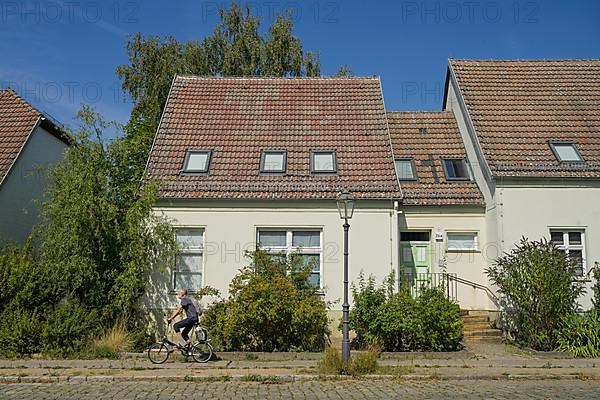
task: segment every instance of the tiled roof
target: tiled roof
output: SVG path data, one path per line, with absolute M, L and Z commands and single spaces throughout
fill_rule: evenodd
M 13 90 L 3 88 L 0 92 L 0 184 L 2 183 L 20 152 L 27 139 L 41 116 L 39 112 L 18 96 Z
M 483 151 L 493 175 L 504 177 L 546 177 L 600 178 L 600 60 L 476 61 L 452 60 L 448 63 L 456 78 Z M 565 165 L 558 162 L 552 152 L 548 141 L 572 140 L 587 163 L 582 165 Z
M 475 182 L 446 181 L 441 158 L 466 158 L 466 152 L 453 113 L 449 112 L 388 112 L 388 120 L 395 158 L 409 158 L 413 160 L 417 173 L 418 181 L 400 181 L 404 205 L 464 205 L 483 206 L 483 197 Z
M 379 78 L 214 78 L 178 76 L 174 81 L 146 168 L 145 179 L 154 178 L 161 182 L 161 198 L 260 199 L 333 199 L 341 189 L 348 188 L 357 198 L 370 199 L 399 198 L 400 194 L 395 173 Z M 286 175 L 259 175 L 260 158 L 262 149 L 286 149 L 288 162 Z M 181 173 L 187 149 L 204 149 L 213 151 L 209 174 L 205 175 L 188 175 Z M 309 160 L 310 150 L 336 150 L 337 175 L 311 176 Z

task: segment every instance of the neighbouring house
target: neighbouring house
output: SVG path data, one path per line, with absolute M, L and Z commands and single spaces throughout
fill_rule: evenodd
M 62 158 L 64 151 L 71 142 L 68 135 L 45 115 L 34 108 L 10 89 L 1 89 L 0 94 L 0 241 L 23 242 L 29 235 L 33 227 L 39 220 L 37 200 L 42 200 L 46 185 L 45 169 Z
M 449 60 L 444 108 L 455 115 L 475 179 L 482 190 L 486 205 L 486 226 L 487 242 L 482 250 L 490 261 L 508 250 L 524 236 L 531 239 L 548 238 L 579 263 L 581 279 L 587 282 L 588 291 L 581 304 L 588 309 L 591 304 L 591 269 L 600 257 L 600 60 L 477 61 Z
M 454 115 L 450 112 L 387 112 L 397 173 L 402 193 L 402 200 L 397 212 L 398 216 L 399 277 L 415 291 L 422 286 L 444 286 L 450 297 L 458 301 L 463 309 L 494 310 L 497 306 L 495 296 L 483 288 L 488 287 L 488 280 L 482 270 L 487 263 L 481 247 L 487 242 L 484 198 L 472 176 L 466 153 Z
M 343 270 L 343 229 L 336 203 L 336 195 L 343 189 L 351 190 L 357 200 L 350 230 L 351 280 L 355 280 L 361 270 L 382 278 L 397 268 L 397 224 L 394 207 L 400 196 L 380 82 L 379 78 L 210 78 L 177 76 L 173 82 L 146 167 L 145 178 L 158 180 L 161 184 L 160 198 L 155 210 L 173 220 L 181 252 L 171 270 L 154 274 L 149 306 L 160 310 L 174 301 L 174 288 L 183 287 L 194 290 L 206 285 L 214 287 L 226 294 L 231 280 L 240 268 L 249 264 L 244 252 L 260 246 L 274 253 L 300 252 L 305 263 L 314 267 L 310 281 L 323 291 L 327 301 L 338 301 L 336 308 L 341 309 Z

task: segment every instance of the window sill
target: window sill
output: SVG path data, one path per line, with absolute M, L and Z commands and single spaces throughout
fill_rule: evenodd
M 475 249 L 446 249 L 446 252 L 449 253 L 481 253 L 481 250 Z

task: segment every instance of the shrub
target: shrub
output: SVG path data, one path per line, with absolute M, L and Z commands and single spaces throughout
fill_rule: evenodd
M 565 319 L 563 327 L 559 331 L 557 337 L 558 351 L 567 351 L 572 353 L 578 357 L 595 358 L 600 357 L 600 312 L 596 311 L 592 311 L 579 315 L 571 315 Z
M 592 270 L 592 277 L 594 281 L 592 288 L 593 292 L 593 306 L 596 311 L 600 312 L 600 263 L 596 262 Z
M 363 375 L 375 372 L 378 367 L 377 361 L 381 351 L 376 347 L 372 346 L 367 350 L 359 353 L 351 357 L 349 362 L 343 362 L 340 351 L 329 347 L 325 351 L 323 357 L 319 362 L 317 366 L 319 373 L 330 375 L 353 375 L 351 376 Z
M 251 253 L 253 265 L 242 269 L 230 284 L 230 295 L 228 299 L 219 301 L 207 309 L 204 315 L 205 323 L 214 342 L 221 350 L 250 351 L 319 351 L 323 349 L 329 334 L 326 303 L 307 282 L 311 267 L 300 268 L 298 260 L 294 257 L 274 257 L 261 250 Z
M 350 313 L 350 326 L 357 334 L 354 344 L 363 347 L 370 344 L 380 344 L 385 351 L 454 351 L 460 349 L 463 332 L 463 326 L 458 305 L 448 300 L 441 289 L 423 289 L 420 296 L 415 300 L 406 290 L 394 294 L 392 289 L 393 275 L 387 278 L 381 287 L 376 289 L 373 276 L 366 279 L 361 273 L 357 287 L 353 285 L 354 305 Z
M 557 345 L 557 334 L 564 320 L 577 311 L 578 307 L 577 299 L 584 291 L 582 283 L 577 279 L 575 264 L 561 251 L 545 239 L 533 242 L 523 238 L 509 254 L 497 259 L 494 265 L 485 271 L 491 280 L 499 288 L 499 292 L 506 297 L 507 307 L 505 318 L 513 331 L 509 332 L 519 344 L 543 351 L 553 350 Z

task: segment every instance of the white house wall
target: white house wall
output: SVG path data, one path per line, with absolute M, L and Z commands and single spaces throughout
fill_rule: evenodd
M 32 227 L 38 222 L 38 208 L 34 201 L 43 197 L 47 181 L 44 174 L 48 167 L 61 159 L 66 148 L 66 144 L 39 126 L 32 134 L 11 169 L 0 189 L 0 238 L 8 239 L 20 242 L 24 241 L 31 231 Z M 38 166 L 42 166 L 42 171 L 38 170 Z
M 218 288 L 223 295 L 227 296 L 229 284 L 240 268 L 249 265 L 249 260 L 244 257 L 244 250 L 251 250 L 255 248 L 257 228 L 314 228 L 322 230 L 323 262 L 321 277 L 326 301 L 334 302 L 332 310 L 340 310 L 343 297 L 343 227 L 334 201 L 322 202 L 301 201 L 297 202 L 238 202 L 231 200 L 225 201 L 160 204 L 154 210 L 170 219 L 175 227 L 203 227 L 205 245 L 203 285 Z M 350 282 L 355 282 L 361 270 L 375 275 L 379 282 L 396 268 L 397 251 L 395 247 L 397 230 L 393 202 L 381 201 L 358 201 L 349 231 L 349 270 Z M 175 299 L 170 278 L 171 271 L 155 272 L 151 293 L 146 298 L 152 308 L 161 309 L 173 306 Z
M 498 185 L 499 211 L 497 222 L 499 229 L 503 235 L 501 246 L 504 251 L 508 251 L 524 236 L 532 240 L 544 237 L 549 239 L 551 228 L 580 229 L 585 231 L 584 235 L 587 273 L 595 262 L 600 262 L 600 193 L 600 182 L 591 181 L 578 184 L 563 185 L 547 182 L 538 184 L 534 186 L 512 185 Z M 581 299 L 581 303 L 584 308 L 590 308 L 592 295 L 591 288 L 592 282 L 587 282 L 587 294 Z
M 456 273 L 459 278 L 485 286 L 490 285 L 484 271 L 488 264 L 486 257 L 488 245 L 485 216 L 482 209 L 473 209 L 434 207 L 411 207 L 403 210 L 398 216 L 399 220 L 398 229 L 402 230 L 431 231 L 431 273 L 443 272 L 440 266 L 446 260 L 446 273 Z M 496 306 L 485 291 L 463 283 L 457 283 L 457 299 L 462 309 L 481 310 L 495 310 Z M 476 232 L 478 237 L 478 249 L 474 251 L 447 251 L 447 232 Z M 436 233 L 441 233 L 443 238 L 440 242 L 435 239 Z

